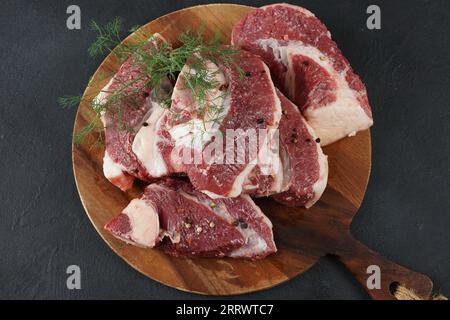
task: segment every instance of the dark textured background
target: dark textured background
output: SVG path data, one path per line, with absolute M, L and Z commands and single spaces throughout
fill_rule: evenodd
M 88 20 L 94 19 L 103 23 L 118 15 L 124 18 L 128 27 L 145 23 L 166 13 L 204 1 L 90 1 L 86 0 L 54 1 L 23 1 L 1 0 L 0 5 L 0 77 L 1 81 L 0 136 L 0 298 L 160 298 L 199 298 L 161 285 L 139 274 L 113 253 L 95 232 L 83 210 L 74 184 L 71 159 L 71 135 L 75 110 L 61 110 L 56 103 L 57 96 L 82 93 L 90 76 L 101 61 L 89 59 L 86 50 L 94 36 L 88 29 Z M 292 1 L 311 9 L 327 24 L 338 44 L 367 85 L 376 123 L 373 129 L 373 171 L 364 203 L 351 228 L 355 236 L 387 257 L 429 275 L 434 281 L 437 290 L 450 296 L 450 172 L 448 165 L 450 154 L 450 37 L 450 1 L 355 0 L 351 1 L 310 0 L 306 1 Z M 306 273 L 276 288 L 247 296 L 247 298 L 356 299 L 368 298 L 350 274 L 331 258 L 325 258 Z M 374 3 L 382 7 L 382 31 L 370 31 L 365 27 L 367 6 Z M 68 31 L 65 26 L 67 5 L 78 4 L 82 11 L 82 31 Z M 80 265 L 82 272 L 82 290 L 66 290 L 66 267 L 72 264 Z M 241 1 L 247 4 L 259 6 L 265 1 Z

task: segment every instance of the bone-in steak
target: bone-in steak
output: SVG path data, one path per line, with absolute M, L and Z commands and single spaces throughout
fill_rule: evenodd
M 156 101 L 155 92 L 150 84 L 150 79 L 143 65 L 136 56 L 130 56 L 121 66 L 119 70 L 96 98 L 96 104 L 108 104 L 102 114 L 102 119 L 105 130 L 105 140 L 106 144 L 103 167 L 105 177 L 112 183 L 124 191 L 131 187 L 135 178 L 148 181 L 152 177 L 133 151 L 133 145 L 137 131 L 141 128 L 147 118 L 155 119 L 160 112 L 160 107 Z M 156 33 L 145 46 L 150 51 L 153 46 L 157 46 L 160 41 L 165 41 Z M 162 95 L 166 92 L 171 90 L 171 85 L 168 79 L 162 79 L 161 88 L 157 94 Z
M 274 141 L 276 145 L 276 132 L 281 116 L 280 102 L 278 98 L 267 67 L 260 58 L 248 52 L 241 51 L 236 59 L 236 64 L 222 64 L 208 63 L 208 68 L 215 78 L 216 87 L 208 91 L 205 106 L 201 106 L 187 83 L 186 77 L 198 71 L 188 63 L 179 76 L 173 93 L 171 112 L 179 116 L 167 122 L 166 127 L 174 142 L 177 151 L 172 154 L 171 163 L 180 171 L 186 172 L 193 186 L 213 197 L 235 197 L 243 193 L 248 193 L 265 195 L 281 192 L 282 174 L 278 150 L 271 147 Z M 187 163 L 181 155 L 182 150 L 192 150 L 194 163 Z M 214 146 L 220 146 L 221 153 Z M 238 147 L 244 145 L 243 149 Z
M 247 195 L 231 199 L 213 199 L 197 191 L 187 182 L 171 179 L 167 179 L 156 184 L 152 184 L 147 187 L 141 199 L 135 199 L 115 218 L 104 227 L 118 238 L 131 244 L 147 248 L 151 248 L 159 244 L 166 253 L 179 257 L 225 257 L 259 259 L 277 251 L 273 240 L 272 225 L 268 219 Z
M 232 35 L 232 43 L 261 56 L 270 69 L 276 85 L 294 102 L 298 105 L 301 111 L 322 141 L 323 146 L 327 145 L 347 136 L 353 135 L 370 127 L 373 123 L 372 115 L 365 87 L 360 78 L 355 74 L 350 65 L 333 40 L 325 25 L 309 11 L 303 8 L 286 4 L 275 4 L 253 10 L 234 27 Z

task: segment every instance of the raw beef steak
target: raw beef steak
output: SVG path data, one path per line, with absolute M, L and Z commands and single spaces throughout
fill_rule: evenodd
M 112 183 L 124 191 L 131 187 L 135 178 L 148 181 L 152 176 L 153 172 L 149 172 L 144 166 L 133 151 L 133 145 L 137 131 L 141 128 L 147 118 L 155 119 L 161 114 L 160 107 L 157 101 L 157 95 L 164 95 L 171 90 L 171 85 L 168 79 L 161 81 L 161 90 L 157 94 L 150 84 L 150 79 L 143 66 L 135 56 L 130 56 L 121 66 L 119 70 L 96 98 L 96 104 L 108 104 L 102 114 L 102 119 L 105 130 L 105 140 L 106 146 L 103 167 L 105 177 Z M 148 42 L 147 47 L 149 51 L 160 42 L 164 40 L 156 33 Z
M 257 56 L 242 50 L 236 58 L 236 65 L 207 62 L 210 77 L 214 77 L 214 86 L 205 93 L 204 103 L 200 104 L 187 79 L 201 72 L 189 60 L 179 76 L 173 93 L 171 110 L 172 118 L 168 118 L 165 126 L 170 135 L 176 150 L 169 161 L 178 172 L 186 172 L 194 187 L 212 197 L 235 197 L 243 193 L 251 193 L 257 195 L 273 194 L 282 191 L 282 173 L 277 142 L 277 130 L 281 116 L 280 102 L 267 67 Z M 186 161 L 186 154 L 188 154 L 191 161 Z M 240 150 L 238 146 L 244 146 Z
M 233 199 L 213 199 L 193 189 L 192 185 L 186 182 L 172 179 L 167 179 L 156 184 L 152 184 L 147 187 L 141 199 L 135 199 L 115 218 L 104 227 L 116 237 L 131 244 L 147 248 L 151 248 L 159 244 L 166 253 L 178 257 L 225 257 L 258 259 L 263 258 L 277 250 L 273 240 L 272 225 L 268 219 L 254 203 L 248 195 L 241 196 Z
M 322 141 L 323 146 L 327 145 L 347 136 L 351 136 L 372 126 L 373 120 L 366 89 L 360 78 L 355 74 L 350 65 L 333 40 L 325 25 L 309 11 L 303 8 L 286 4 L 275 4 L 253 10 L 234 27 L 232 35 L 232 43 L 244 49 L 259 55 L 270 68 L 275 83 L 292 101 L 298 105 L 301 111 Z
M 327 158 L 323 153 L 320 145 L 320 141 L 312 129 L 307 123 L 296 106 L 290 101 L 279 91 L 278 92 L 283 112 L 280 124 L 280 143 L 281 147 L 280 152 L 283 164 L 285 181 L 289 187 L 288 191 L 272 196 L 275 200 L 290 206 L 304 206 L 310 209 L 321 196 L 326 188 L 328 177 L 328 163 Z

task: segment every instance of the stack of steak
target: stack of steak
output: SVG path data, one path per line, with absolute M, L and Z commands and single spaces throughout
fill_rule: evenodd
M 158 83 L 159 88 L 152 88 L 144 69 L 130 56 L 97 99 L 100 103 L 107 98 L 107 94 L 124 83 L 133 83 L 128 97 L 115 102 L 114 108 L 121 110 L 119 119 L 114 109 L 106 108 L 102 118 L 105 126 L 106 148 L 104 160 L 104 175 L 115 185 L 124 191 L 131 187 L 135 178 L 149 183 L 140 199 L 135 199 L 115 218 L 104 227 L 118 238 L 131 244 L 147 248 L 159 246 L 168 254 L 179 257 L 226 257 L 259 259 L 276 252 L 271 223 L 250 198 L 271 196 L 274 200 L 290 206 L 311 207 L 318 201 L 326 188 L 328 175 L 328 161 L 321 147 L 371 127 L 373 121 L 365 87 L 335 44 L 325 26 L 310 12 L 302 8 L 284 4 L 277 4 L 253 10 L 236 25 L 232 34 L 232 44 L 241 49 L 235 64 L 226 64 L 204 57 L 206 68 L 214 78 L 214 86 L 205 91 L 201 106 L 190 87 L 190 79 L 199 73 L 194 62 L 196 57 L 188 61 L 174 84 L 170 109 L 159 102 L 173 90 L 168 78 Z M 149 50 L 165 40 L 155 34 L 147 45 Z M 244 152 L 238 147 L 244 142 Z M 124 125 L 132 130 L 123 130 Z

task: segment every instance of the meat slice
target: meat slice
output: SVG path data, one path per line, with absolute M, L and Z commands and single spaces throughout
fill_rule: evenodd
M 112 183 L 124 191 L 131 187 L 135 178 L 146 181 L 152 178 L 153 171 L 148 171 L 142 164 L 134 150 L 140 151 L 139 147 L 134 146 L 136 134 L 149 117 L 154 121 L 162 113 L 161 107 L 157 101 L 171 90 L 171 85 L 168 79 L 163 79 L 159 91 L 152 88 L 150 79 L 143 65 L 136 56 L 130 56 L 121 66 L 119 70 L 96 98 L 96 104 L 102 105 L 107 104 L 102 114 L 102 119 L 105 130 L 105 140 L 106 144 L 103 167 L 105 177 Z M 149 52 L 163 40 L 157 33 L 149 41 L 146 48 Z M 154 155 L 154 165 L 160 165 L 156 160 Z M 139 138 L 138 142 L 143 140 Z
M 247 195 L 231 199 L 223 199 L 215 200 L 197 191 L 187 182 L 171 179 L 166 179 L 156 184 L 152 184 L 147 187 L 142 198 L 133 200 L 121 213 L 104 227 L 116 237 L 130 244 L 146 248 L 151 248 L 159 244 L 166 253 L 178 257 L 226 257 L 259 259 L 277 251 L 273 240 L 272 225 L 268 219 Z
M 218 216 L 234 227 L 244 239 L 244 244 L 238 248 L 236 248 L 228 254 L 229 257 L 238 258 L 248 258 L 257 259 L 266 257 L 268 255 L 277 251 L 273 238 L 272 225 L 270 221 L 255 204 L 249 195 L 242 195 L 236 198 L 226 198 L 214 199 L 196 190 L 189 184 L 182 184 L 178 191 L 185 197 L 197 203 L 209 208 Z
M 244 49 L 259 55 L 270 68 L 275 83 L 291 100 L 297 104 L 310 125 L 321 139 L 323 147 L 347 136 L 351 136 L 372 126 L 373 120 L 366 89 L 360 78 L 355 74 L 350 65 L 337 46 L 326 27 L 314 14 L 303 8 L 286 4 L 275 4 L 253 10 L 234 27 L 232 34 L 232 43 Z
M 179 76 L 172 96 L 171 117 L 167 118 L 165 125 L 174 145 L 170 162 L 177 171 L 186 172 L 194 187 L 214 198 L 223 197 L 235 197 L 243 193 L 251 193 L 257 195 L 273 194 L 281 191 L 282 177 L 281 163 L 276 144 L 276 133 L 281 115 L 280 103 L 267 66 L 257 56 L 242 50 L 235 59 L 236 64 L 223 64 L 210 61 L 206 64 L 215 86 L 204 93 L 204 103 L 200 103 L 192 89 L 188 79 L 200 72 L 189 60 Z
M 279 91 L 278 92 L 283 112 L 279 128 L 280 132 L 280 152 L 283 164 L 285 180 L 289 187 L 288 191 L 272 196 L 275 200 L 290 206 L 304 206 L 308 209 L 316 203 L 319 199 L 326 188 L 328 176 L 328 163 L 327 158 L 323 153 L 320 145 L 320 141 L 314 131 L 307 123 L 296 106 L 290 101 Z

